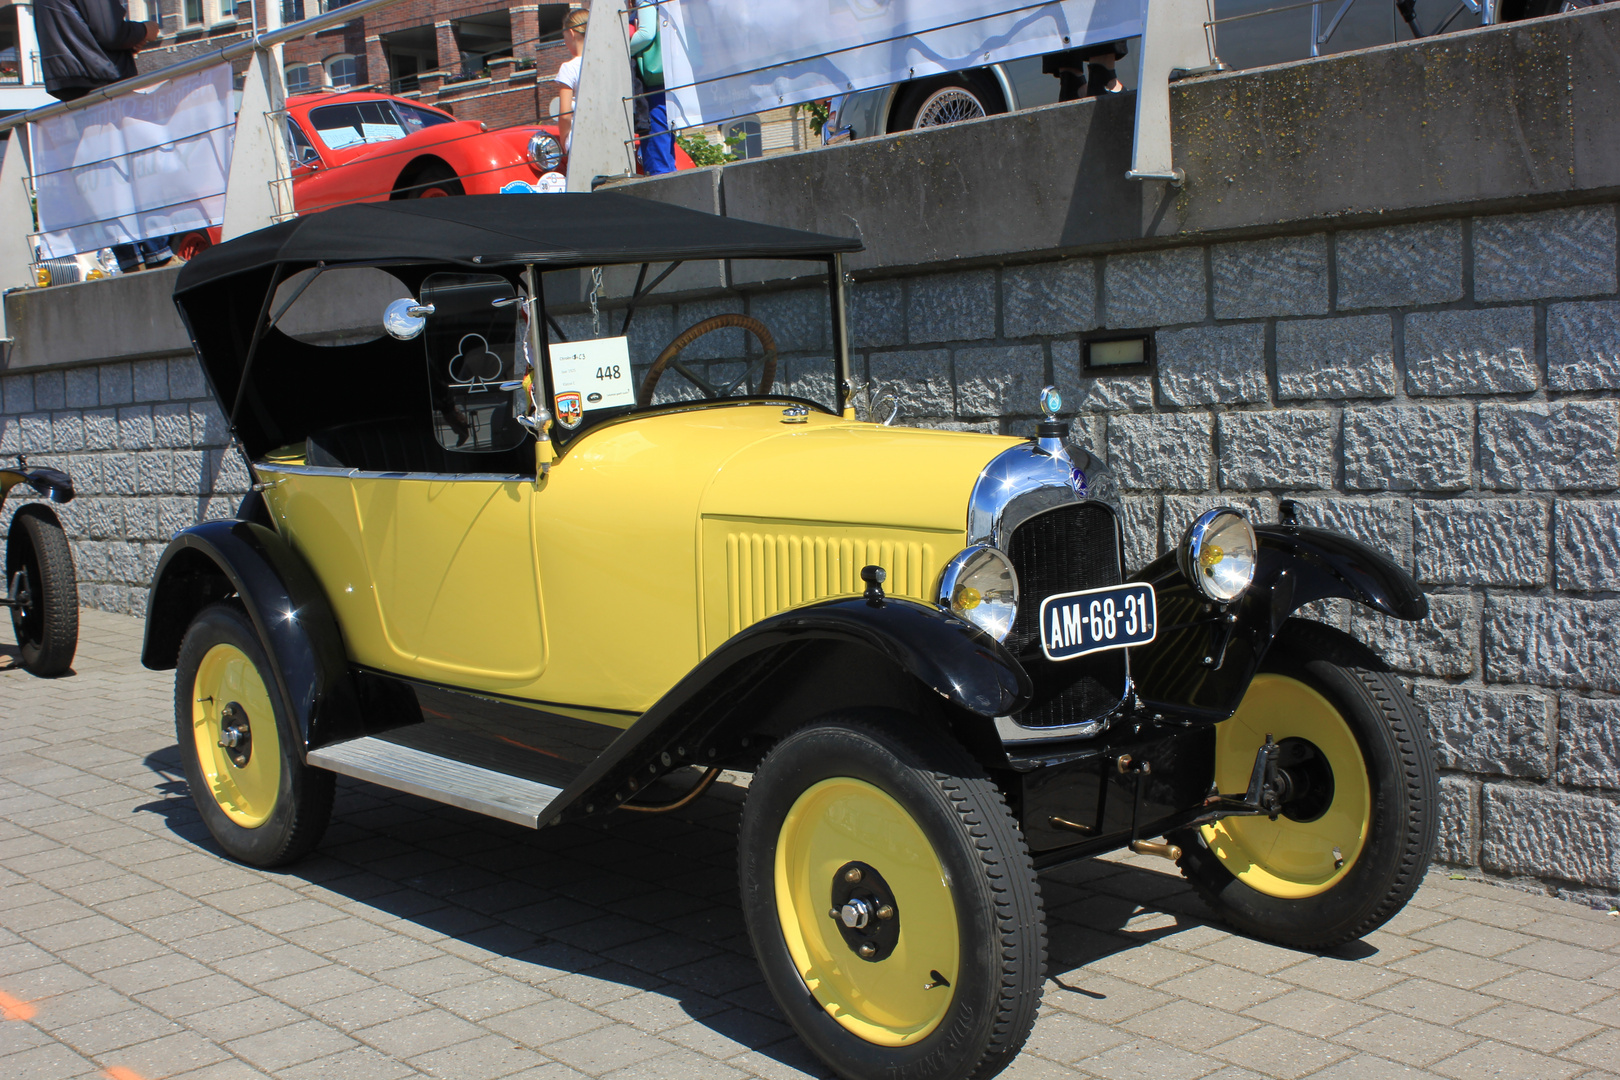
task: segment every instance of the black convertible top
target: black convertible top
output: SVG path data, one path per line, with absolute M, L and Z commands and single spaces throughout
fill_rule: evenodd
M 290 220 L 209 248 L 182 268 L 173 294 L 211 388 L 242 446 L 253 457 L 340 424 L 414 413 L 426 423 L 425 390 L 404 374 L 421 367 L 422 344 L 384 338 L 336 349 L 291 338 L 272 322 L 271 300 L 279 285 L 310 267 L 372 266 L 385 268 L 415 295 L 426 276 L 438 270 L 477 269 L 513 278 L 525 263 L 552 271 L 603 265 L 741 258 L 816 260 L 862 249 L 860 241 L 729 218 L 620 194 L 481 195 L 347 205 Z
M 313 265 L 455 263 L 485 267 L 531 263 L 554 269 L 621 263 L 727 258 L 804 258 L 861 250 L 860 241 L 734 219 L 644 199 L 606 192 L 532 195 L 480 195 L 353 204 L 289 220 L 209 248 L 182 268 L 175 290 L 177 298 L 219 279 L 281 263 L 291 270 Z

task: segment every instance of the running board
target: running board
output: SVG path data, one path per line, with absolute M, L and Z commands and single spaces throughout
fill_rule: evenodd
M 363 737 L 322 747 L 307 754 L 310 765 L 532 828 L 539 828 L 540 817 L 561 792 L 560 788 L 479 767 L 373 737 Z

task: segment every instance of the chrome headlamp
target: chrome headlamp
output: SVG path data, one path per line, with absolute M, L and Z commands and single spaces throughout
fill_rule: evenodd
M 1230 507 L 1221 507 L 1200 515 L 1188 529 L 1177 552 L 1178 564 L 1183 574 L 1209 599 L 1223 604 L 1233 601 L 1252 584 L 1256 568 L 1258 544 L 1254 529 L 1242 512 Z
M 999 641 L 1004 641 L 1012 629 L 1017 614 L 1018 588 L 1016 573 L 1008 557 L 999 549 L 986 543 L 966 548 L 948 562 L 941 575 L 937 597 L 938 606 L 975 625 Z
M 559 141 L 552 135 L 544 131 L 537 131 L 530 139 L 527 150 L 529 159 L 542 172 L 554 171 L 562 160 L 563 152 Z

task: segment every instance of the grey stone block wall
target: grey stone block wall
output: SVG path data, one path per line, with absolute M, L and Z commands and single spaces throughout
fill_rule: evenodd
M 164 548 L 176 532 L 201 520 L 232 517 L 250 482 L 241 455 L 230 449 L 225 419 L 208 392 L 199 364 L 190 355 L 0 376 L 0 454 L 9 460 L 21 452 L 31 464 L 53 466 L 71 474 L 77 497 L 70 503 L 53 507 L 71 540 L 83 605 L 135 615 L 145 615 L 147 585 Z M 15 510 L 33 495 L 26 487 L 15 488 L 0 514 L 0 530 L 8 530 Z
M 1201 510 L 1229 504 L 1274 523 L 1281 498 L 1296 499 L 1301 522 L 1344 531 L 1386 552 L 1430 591 L 1430 617 L 1407 624 L 1340 601 L 1310 612 L 1365 640 L 1411 688 L 1432 729 L 1442 765 L 1441 858 L 1485 872 L 1586 896 L 1620 894 L 1620 300 L 1615 206 L 1604 204 L 1511 215 L 1448 219 L 1212 244 L 1136 250 L 857 280 L 849 291 L 854 378 L 901 398 L 900 422 L 1024 435 L 1033 433 L 1039 387 L 1055 382 L 1075 414 L 1075 436 L 1111 462 L 1122 488 L 1127 560 L 1133 570 L 1172 547 Z M 0 449 L 70 469 L 82 495 L 64 510 L 89 605 L 139 614 L 154 561 L 176 528 L 233 512 L 248 480 L 189 356 L 0 375 Z M 1150 374 L 1098 375 L 1081 371 L 1082 339 L 1093 330 L 1154 329 L 1158 359 Z M 789 292 L 751 302 L 788 344 L 814 355 L 829 339 L 822 313 L 801 296 Z M 638 355 L 708 310 L 700 300 L 637 315 Z M 813 385 L 818 371 L 797 354 L 784 361 L 790 385 Z M 712 355 L 743 345 L 711 334 Z

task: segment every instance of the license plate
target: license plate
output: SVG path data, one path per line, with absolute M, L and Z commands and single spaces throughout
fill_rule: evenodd
M 1040 621 L 1043 652 L 1047 658 L 1056 661 L 1072 659 L 1096 652 L 1145 644 L 1154 640 L 1156 633 L 1156 603 L 1153 587 L 1143 582 L 1048 596 L 1040 606 Z

